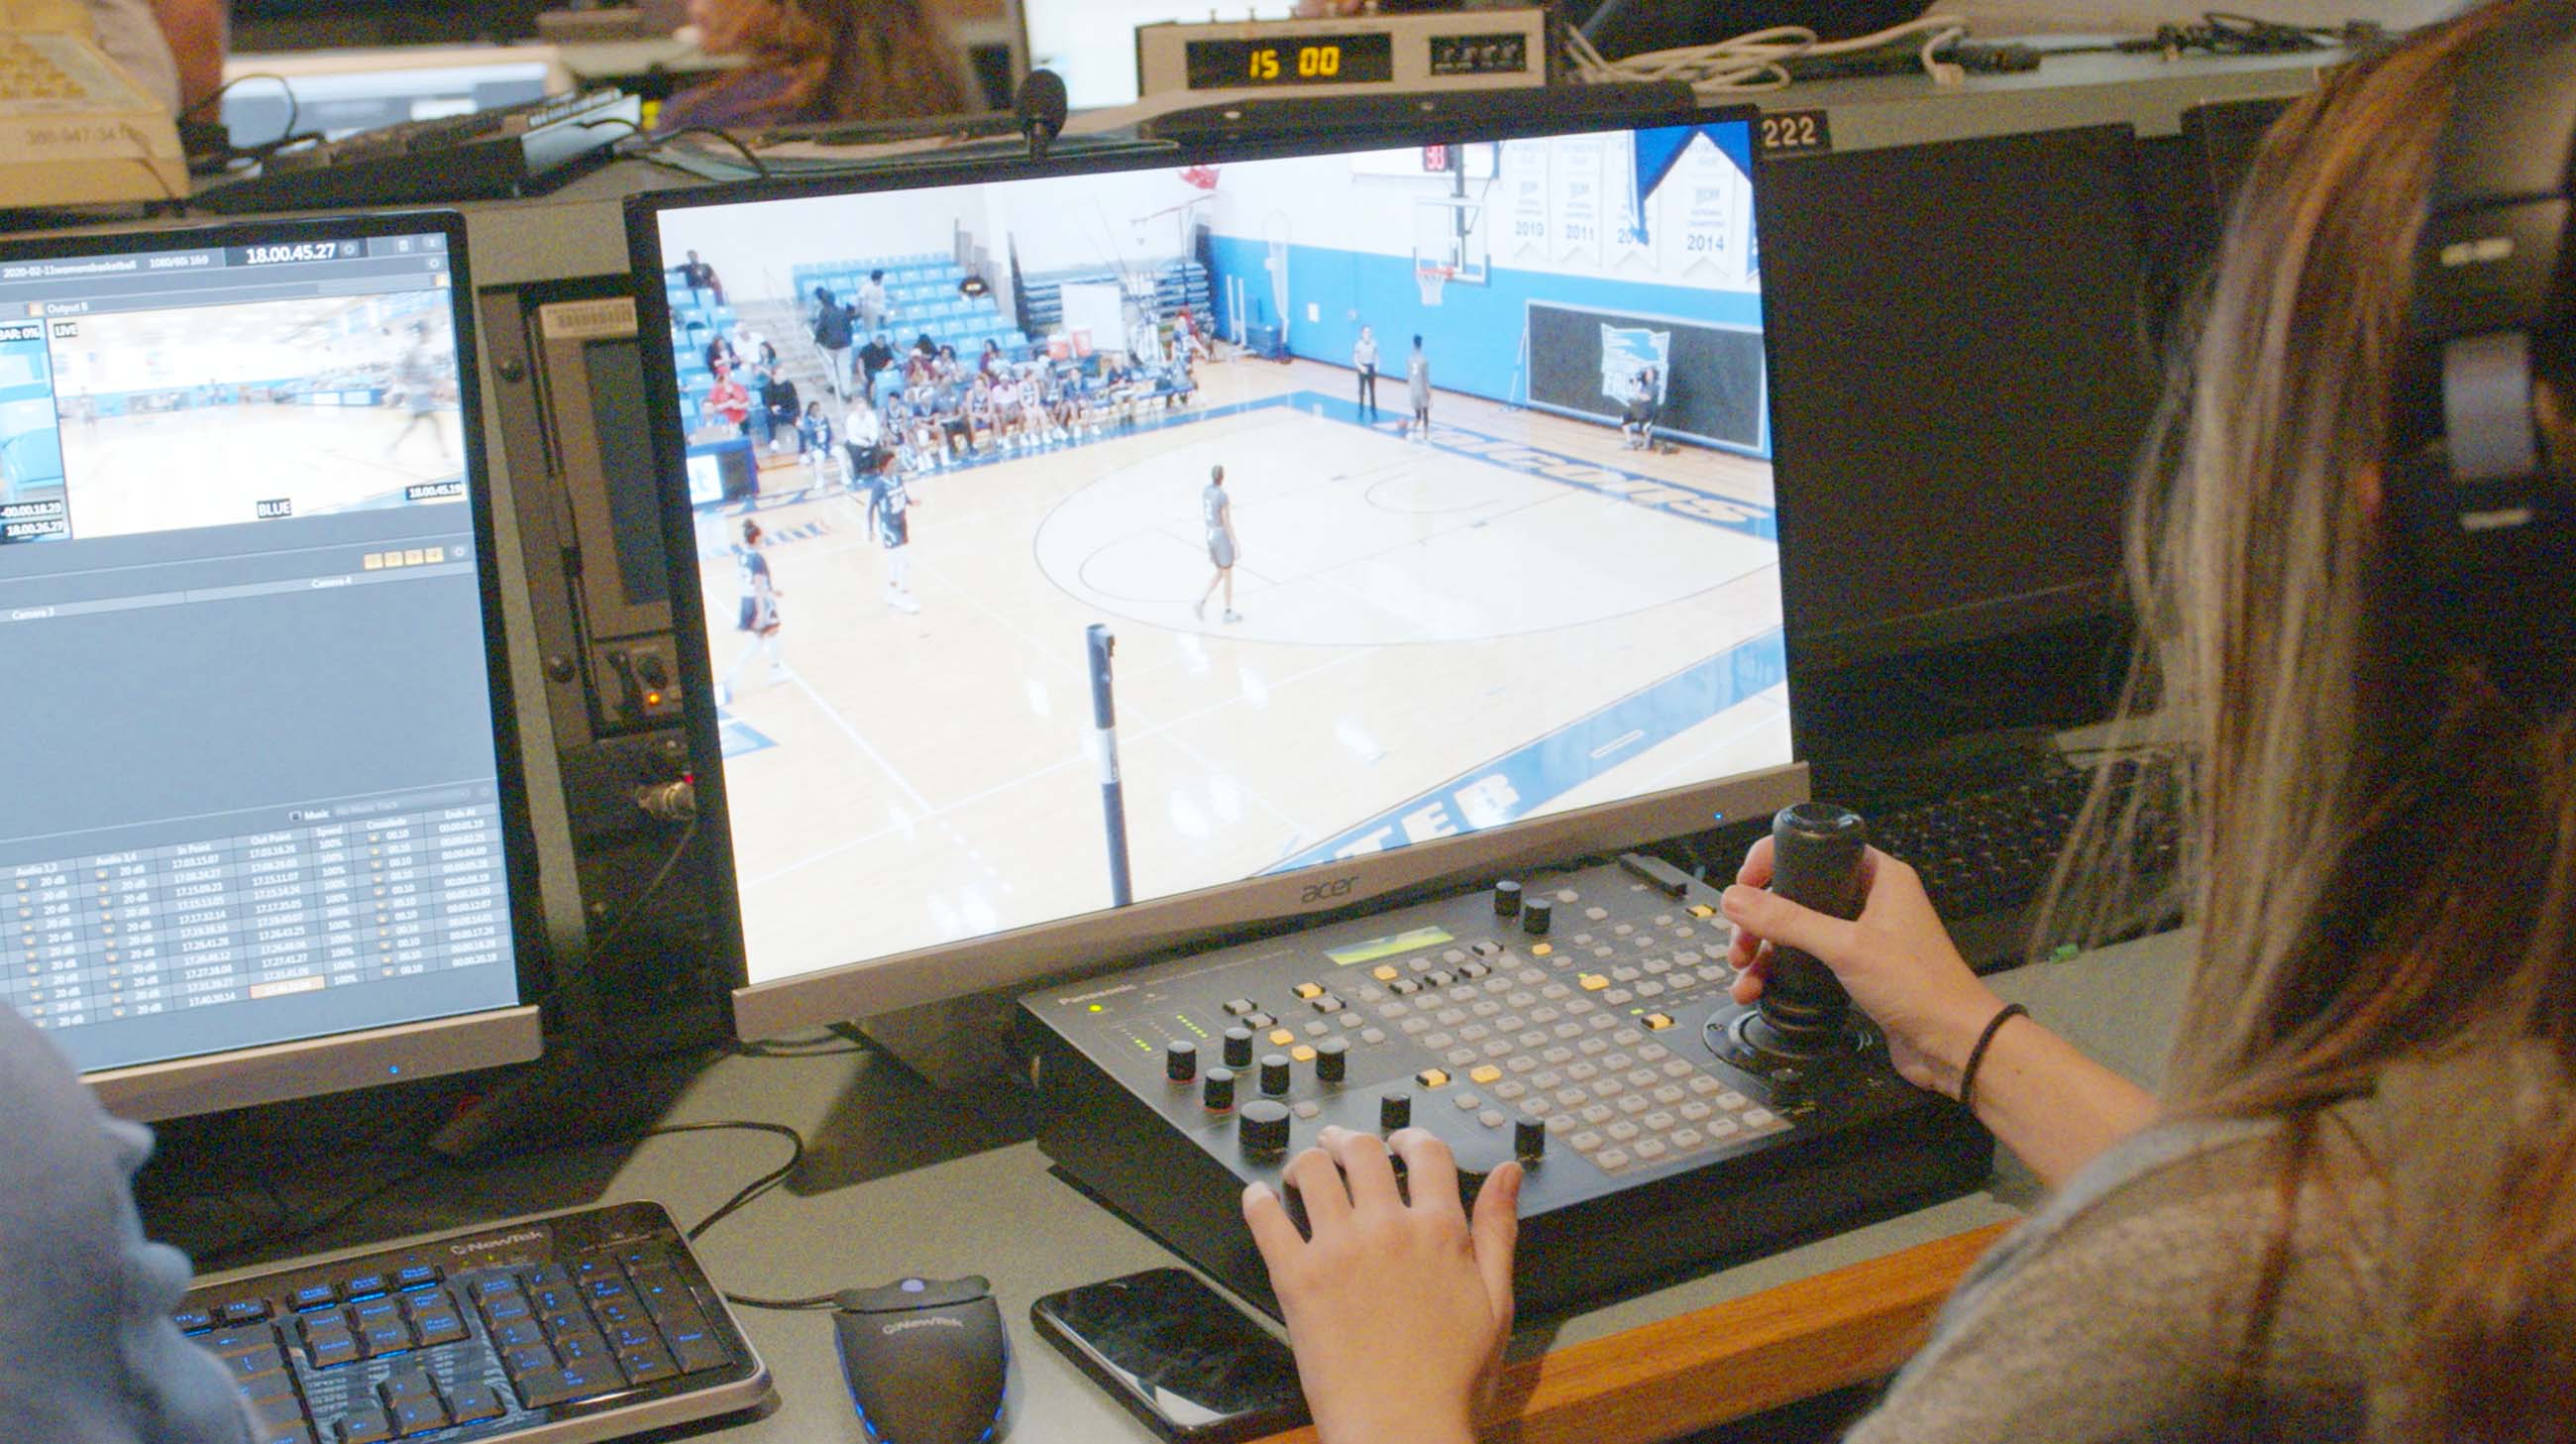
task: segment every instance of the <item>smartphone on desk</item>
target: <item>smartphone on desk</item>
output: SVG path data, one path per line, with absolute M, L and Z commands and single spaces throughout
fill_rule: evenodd
M 1165 1438 L 1196 1444 L 1220 1444 L 1275 1433 L 1308 1422 L 1293 1357 L 1289 1349 L 1195 1275 L 1181 1268 L 1159 1268 L 1051 1294 L 1031 1305 L 1034 1326 L 1081 1369 Z

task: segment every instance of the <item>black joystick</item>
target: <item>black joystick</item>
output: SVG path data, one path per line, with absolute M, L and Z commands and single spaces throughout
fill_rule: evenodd
M 1394 1092 L 1382 1096 L 1380 1100 L 1380 1130 L 1390 1133 L 1409 1126 L 1411 1121 L 1412 1101 L 1410 1093 Z
M 1259 1080 L 1261 1093 L 1271 1096 L 1283 1095 L 1289 1091 L 1291 1080 L 1291 1060 L 1284 1054 L 1264 1055 L 1260 1065 Z
M 1173 1040 L 1167 1046 L 1165 1059 L 1167 1076 L 1171 1081 L 1186 1083 L 1197 1075 L 1197 1050 L 1195 1044 L 1187 1040 Z
M 1203 1080 L 1203 1096 L 1205 1107 L 1211 1111 L 1222 1112 L 1232 1108 L 1235 1100 L 1235 1074 L 1229 1069 L 1221 1067 L 1207 1070 Z
M 1521 912 L 1522 928 L 1525 933 L 1534 936 L 1545 936 L 1551 929 L 1553 905 L 1549 899 L 1538 897 L 1528 897 L 1523 902 Z
M 1841 919 L 1858 918 L 1865 900 L 1861 868 L 1868 840 L 1866 822 L 1850 809 L 1808 802 L 1785 808 L 1774 817 L 1773 893 L 1815 911 Z M 1852 1000 L 1826 965 L 1800 949 L 1774 944 L 1769 974 L 1756 1009 L 1736 1024 L 1735 1040 L 1774 1060 L 1810 1058 L 1849 1049 L 1854 1035 L 1847 1021 Z
M 1222 1036 L 1222 1059 L 1227 1067 L 1239 1069 L 1249 1067 L 1253 1058 L 1253 1037 L 1249 1030 L 1239 1027 L 1226 1029 Z
M 1519 913 L 1522 904 L 1523 888 L 1517 881 L 1503 880 L 1493 886 L 1492 897 L 1494 912 L 1501 917 L 1512 917 Z
M 1514 1149 L 1516 1157 L 1525 1162 L 1536 1162 L 1545 1155 L 1547 1136 L 1543 1119 L 1523 1115 L 1514 1124 Z

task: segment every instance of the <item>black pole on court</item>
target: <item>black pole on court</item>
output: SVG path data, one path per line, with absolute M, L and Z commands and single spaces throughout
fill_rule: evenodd
M 1097 745 L 1113 906 L 1125 906 L 1133 901 L 1121 780 L 1117 751 L 1112 664 L 1114 638 L 1106 626 L 1093 623 L 1086 628 L 1088 663 Z

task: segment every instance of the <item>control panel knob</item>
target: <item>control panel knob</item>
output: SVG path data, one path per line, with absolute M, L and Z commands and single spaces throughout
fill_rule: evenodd
M 1380 1100 L 1380 1129 L 1385 1132 L 1392 1132 L 1408 1126 L 1411 1122 L 1412 1100 L 1409 1093 L 1399 1091 L 1383 1095 Z
M 1283 1054 L 1268 1054 L 1261 1059 L 1259 1079 L 1261 1093 L 1272 1097 L 1281 1096 L 1288 1092 L 1291 1079 L 1291 1060 Z
M 1809 803 L 1784 808 L 1775 816 L 1773 893 L 1841 920 L 1857 918 L 1865 900 L 1860 871 L 1868 840 L 1867 826 L 1857 813 L 1832 805 Z M 1776 945 L 1772 950 L 1770 974 L 1758 1007 L 1766 1042 L 1792 1052 L 1810 1052 L 1841 1043 L 1851 1000 L 1825 964 L 1799 949 Z
M 1492 891 L 1493 908 L 1497 916 L 1512 917 L 1520 912 L 1522 904 L 1522 885 L 1516 881 L 1503 879 L 1495 884 Z
M 1187 1082 L 1197 1075 L 1197 1050 L 1195 1044 L 1187 1040 L 1174 1040 L 1167 1044 L 1165 1059 L 1167 1077 L 1174 1082 Z
M 1526 1162 L 1535 1162 L 1542 1158 L 1546 1152 L 1547 1132 L 1543 1119 L 1523 1115 L 1516 1120 L 1514 1128 L 1514 1147 L 1516 1156 Z
M 1268 1100 L 1257 1100 L 1245 1105 L 1239 1114 L 1239 1140 L 1246 1151 L 1265 1154 L 1277 1154 L 1285 1151 L 1290 1141 L 1290 1113 L 1284 1105 Z
M 1340 1083 L 1346 1079 L 1349 1044 L 1342 1038 L 1330 1037 L 1315 1044 L 1316 1057 L 1315 1064 L 1317 1079 L 1327 1083 Z
M 1208 1069 L 1203 1078 L 1203 1098 L 1208 1110 L 1221 1112 L 1233 1108 L 1235 1096 L 1235 1074 L 1230 1069 L 1220 1067 Z
M 1227 1028 L 1222 1036 L 1222 1055 L 1225 1066 L 1238 1069 L 1249 1067 L 1252 1063 L 1253 1036 L 1249 1030 L 1241 1027 Z
M 1546 935 L 1551 929 L 1553 905 L 1549 899 L 1533 897 L 1525 900 L 1521 910 L 1522 928 L 1525 933 L 1534 936 Z

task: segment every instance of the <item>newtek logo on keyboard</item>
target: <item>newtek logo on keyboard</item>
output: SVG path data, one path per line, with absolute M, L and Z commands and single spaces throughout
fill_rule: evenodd
M 465 1241 L 449 1245 L 451 1255 L 459 1257 L 520 1244 L 545 1242 L 551 1237 L 547 1230 L 531 1229 L 504 1235 Z

